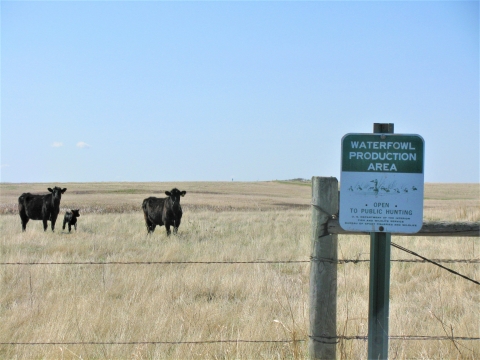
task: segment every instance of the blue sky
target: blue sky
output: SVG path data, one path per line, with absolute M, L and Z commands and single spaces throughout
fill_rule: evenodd
M 394 123 L 396 134 L 420 134 L 425 140 L 425 182 L 479 182 L 479 1 L 390 1 L 222 2 L 101 1 L 93 2 L 1 1 L 1 182 L 187 181 L 249 181 L 333 176 L 340 178 L 341 138 L 348 133 L 371 133 L 374 123 Z

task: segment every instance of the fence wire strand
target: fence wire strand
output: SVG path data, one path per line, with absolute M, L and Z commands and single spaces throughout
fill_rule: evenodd
M 72 262 L 0 262 L 0 265 L 167 265 L 190 264 L 208 265 L 211 264 L 294 264 L 309 263 L 313 260 L 314 261 L 328 262 L 332 263 L 343 264 L 353 263 L 353 264 L 370 262 L 370 259 L 341 259 L 334 261 L 330 259 L 311 257 L 311 260 L 274 261 L 261 260 L 245 261 L 118 261 L 98 262 L 94 261 Z M 425 263 L 429 262 L 444 263 L 464 263 L 469 264 L 480 263 L 480 259 L 430 259 L 422 258 L 422 260 L 414 259 L 392 259 L 391 262 L 408 263 Z
M 418 341 L 428 341 L 433 340 L 437 341 L 448 340 L 479 341 L 480 337 L 466 337 L 444 336 L 429 336 L 407 335 L 392 335 L 388 336 L 389 340 L 395 340 Z M 330 343 L 324 340 L 334 341 L 331 343 L 337 343 L 341 340 L 362 340 L 367 341 L 369 336 L 362 336 L 356 335 L 354 336 L 309 336 L 310 339 L 316 342 Z
M 143 345 L 147 344 L 156 345 L 187 345 L 206 344 L 229 343 L 281 343 L 302 342 L 306 341 L 305 339 L 297 340 L 240 340 L 219 340 L 197 341 L 137 341 L 115 342 L 46 342 L 14 342 L 6 343 L 0 342 L 0 345 Z
M 271 261 L 256 260 L 252 261 L 121 261 L 99 262 L 30 262 L 8 262 L 0 263 L 0 265 L 164 265 L 187 264 L 203 264 L 207 265 L 212 264 L 267 264 L 300 263 L 309 263 L 309 260 L 287 261 Z
M 93 341 L 89 342 L 8 342 L 0 342 L 0 345 L 22 346 L 23 345 L 109 345 L 196 345 L 207 344 L 230 343 L 285 343 L 304 342 L 309 339 L 298 339 L 294 340 L 290 339 L 280 340 L 251 340 L 233 339 L 231 340 L 218 340 L 196 341 L 136 341 L 114 342 L 97 342 Z M 480 337 L 463 337 L 441 336 L 394 335 L 387 337 L 391 340 L 420 341 L 442 341 L 446 340 L 475 341 L 479 341 Z M 308 336 L 308 338 L 316 342 L 329 343 L 338 343 L 342 340 L 346 341 L 357 340 L 367 341 L 369 336 L 357 336 L 337 336 L 333 337 L 325 336 Z
M 439 263 L 426 258 L 412 251 L 392 242 L 391 246 L 395 247 L 412 255 L 416 256 L 422 259 L 439 267 L 452 273 L 474 283 L 480 286 L 480 282 L 461 274 L 453 270 L 443 266 L 439 264 Z

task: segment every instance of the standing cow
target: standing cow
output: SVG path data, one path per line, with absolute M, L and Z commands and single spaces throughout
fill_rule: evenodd
M 77 228 L 77 217 L 80 217 L 79 210 L 79 209 L 74 210 L 72 208 L 70 211 L 66 211 L 63 222 L 63 229 L 64 231 L 67 223 L 68 225 L 68 231 L 71 232 L 71 228 L 73 225 L 76 232 Z
M 180 203 L 180 197 L 184 197 L 187 191 L 181 191 L 175 188 L 170 191 L 166 191 L 167 198 L 162 198 L 150 197 L 145 199 L 142 204 L 147 230 L 149 234 L 154 232 L 156 225 L 160 226 L 165 225 L 167 236 L 171 234 L 170 226 L 173 226 L 173 232 L 176 234 L 180 225 L 182 216 L 182 209 Z
M 51 229 L 54 231 L 56 221 L 60 208 L 61 195 L 68 189 L 64 188 L 55 187 L 53 189 L 48 187 L 49 194 L 45 195 L 36 195 L 29 193 L 23 193 L 18 200 L 18 207 L 22 225 L 22 231 L 26 231 L 26 225 L 29 219 L 36 220 L 42 220 L 45 232 L 48 226 L 47 221 L 51 221 Z

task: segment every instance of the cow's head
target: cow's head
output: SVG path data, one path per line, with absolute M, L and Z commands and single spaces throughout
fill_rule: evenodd
M 176 188 L 175 188 L 170 191 L 165 191 L 165 193 L 171 200 L 173 204 L 179 204 L 180 202 L 180 197 L 181 197 L 185 196 L 186 192 L 187 191 L 181 191 Z
M 59 200 L 61 199 L 61 195 L 68 189 L 64 188 L 62 189 L 58 187 L 54 187 L 52 190 L 52 188 L 48 188 L 48 191 L 52 193 L 53 197 L 53 199 L 57 199 Z
M 78 208 L 78 210 L 74 210 L 72 209 L 71 211 L 74 216 L 76 217 L 80 217 L 79 210 Z

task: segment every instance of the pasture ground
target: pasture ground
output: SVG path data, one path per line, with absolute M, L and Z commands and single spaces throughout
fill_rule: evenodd
M 2 263 L 23 263 L 19 265 L 0 265 L 0 359 L 6 359 L 289 359 L 307 359 L 308 311 L 311 199 L 310 182 L 200 183 L 124 183 L 0 184 L 0 259 Z M 480 337 L 480 292 L 478 286 L 430 264 L 416 263 L 391 263 L 390 335 L 403 335 Z M 351 336 L 367 334 L 368 300 L 368 262 L 338 265 L 338 334 Z M 479 184 L 426 184 L 424 220 L 480 221 Z M 390 340 L 390 359 L 480 359 L 480 341 Z M 63 196 L 55 233 L 43 231 L 41 221 L 30 221 L 23 234 L 15 205 L 21 192 L 46 193 L 46 188 L 56 185 L 69 188 Z M 188 191 L 182 202 L 184 214 L 178 235 L 167 238 L 164 227 L 158 228 L 148 237 L 141 210 L 141 201 L 151 195 L 160 197 L 173 187 Z M 479 238 L 392 237 L 392 241 L 430 258 L 445 259 L 479 259 Z M 369 236 L 341 235 L 339 239 L 339 259 L 369 259 Z M 367 342 L 358 340 L 340 341 L 337 353 L 339 359 L 366 359 Z M 80 208 L 77 232 L 69 233 L 61 229 L 65 209 Z M 479 281 L 479 264 L 455 263 L 446 266 Z M 57 263 L 80 262 L 126 262 L 130 264 L 90 265 L 26 265 L 40 262 Z M 413 259 L 410 255 L 392 247 L 392 259 Z M 132 264 L 132 262 L 149 262 L 189 262 L 185 264 Z M 239 263 L 259 260 L 279 261 L 265 264 Z M 21 345 L 17 343 L 59 343 L 55 345 Z M 195 264 L 190 262 L 233 262 L 224 264 Z M 206 343 L 219 340 L 238 340 L 234 342 Z M 297 342 L 272 342 L 277 340 L 301 340 Z M 284 263 L 293 260 L 306 261 L 299 263 Z M 267 341 L 254 343 L 241 340 Z

